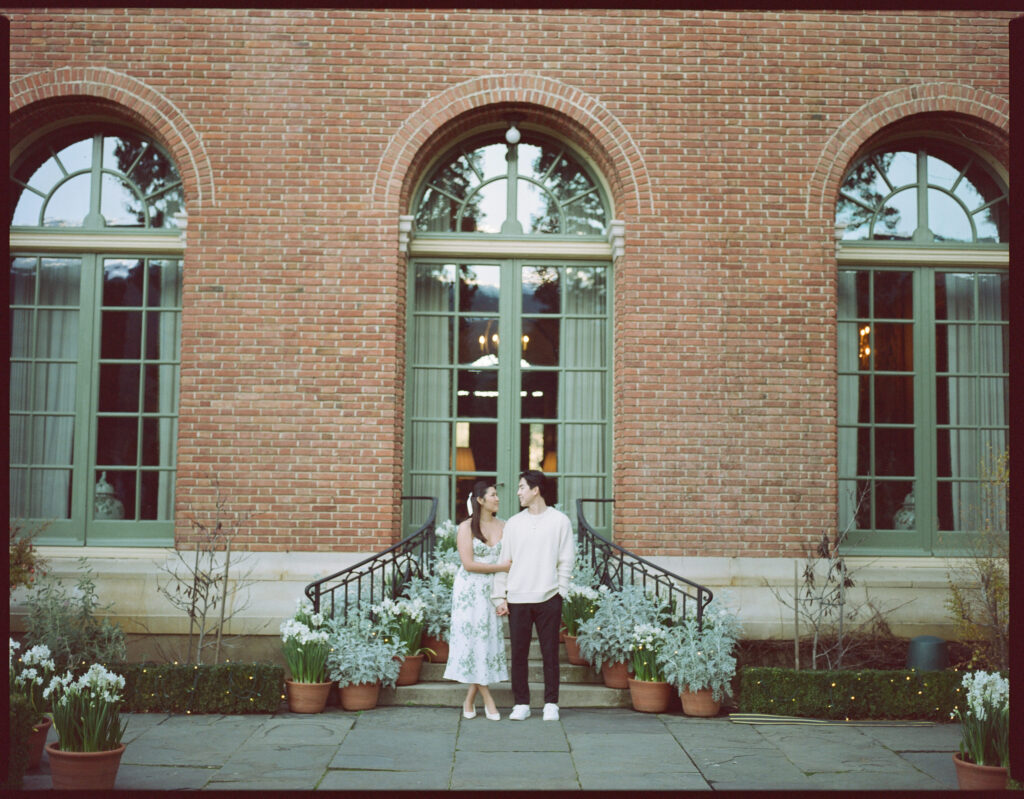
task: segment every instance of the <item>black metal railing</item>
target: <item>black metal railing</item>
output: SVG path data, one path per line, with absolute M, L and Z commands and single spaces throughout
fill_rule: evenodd
M 712 591 L 706 587 L 684 578 L 626 550 L 599 535 L 585 517 L 582 503 L 613 503 L 615 499 L 577 499 L 577 558 L 582 554 L 593 569 L 601 585 L 606 585 L 609 589 L 617 590 L 628 584 L 638 585 L 646 592 L 655 596 L 673 608 L 675 616 L 680 617 L 687 615 L 688 604 L 692 603 L 699 626 L 702 626 L 704 610 L 714 597 Z
M 424 577 L 428 575 L 435 542 L 435 527 L 438 498 L 428 496 L 403 496 L 401 501 L 430 501 L 431 506 L 428 518 L 414 534 L 383 551 L 347 568 L 313 582 L 305 587 L 304 592 L 313 604 L 314 612 L 321 612 L 332 618 L 340 611 L 346 620 L 349 608 L 365 602 L 376 605 L 386 598 L 396 598 L 412 576 Z

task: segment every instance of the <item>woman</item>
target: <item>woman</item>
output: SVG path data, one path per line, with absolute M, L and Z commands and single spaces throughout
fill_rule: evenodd
M 476 717 L 475 698 L 478 691 L 483 698 L 486 717 L 494 722 L 501 719 L 487 684 L 508 680 L 503 624 L 491 600 L 493 574 L 499 571 L 508 571 L 509 563 L 498 564 L 504 523 L 496 517 L 499 501 L 495 486 L 485 481 L 476 481 L 469 500 L 473 515 L 460 525 L 457 532 L 457 545 L 462 565 L 456 574 L 453 587 L 452 616 L 449 637 L 449 656 L 444 678 L 470 684 L 463 705 L 463 716 L 468 719 Z

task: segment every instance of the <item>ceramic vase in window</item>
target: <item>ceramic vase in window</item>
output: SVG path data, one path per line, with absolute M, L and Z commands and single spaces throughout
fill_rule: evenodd
M 117 497 L 112 486 L 106 479 L 106 472 L 102 472 L 100 479 L 95 486 L 94 509 L 94 519 L 124 519 L 124 505 Z

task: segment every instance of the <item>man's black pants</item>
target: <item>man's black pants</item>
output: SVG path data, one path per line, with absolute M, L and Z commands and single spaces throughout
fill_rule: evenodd
M 544 703 L 558 704 L 559 694 L 558 636 L 561 622 L 562 596 L 556 593 L 553 597 L 542 603 L 509 603 L 509 623 L 511 647 L 511 685 L 515 704 L 529 704 L 530 698 L 528 680 L 528 656 L 534 624 L 536 628 L 543 663 L 544 685 Z

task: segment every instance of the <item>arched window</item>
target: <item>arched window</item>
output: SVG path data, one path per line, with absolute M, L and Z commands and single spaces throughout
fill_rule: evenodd
M 867 554 L 961 554 L 972 549 L 972 536 L 989 524 L 1005 523 L 1005 494 L 987 477 L 1008 447 L 1008 217 L 1006 185 L 982 155 L 944 140 L 914 138 L 875 149 L 854 163 L 844 178 L 837 203 L 836 223 L 842 230 L 838 280 L 840 529 L 852 528 L 847 542 Z
M 11 275 L 10 492 L 12 517 L 49 523 L 39 540 L 47 544 L 162 545 L 172 543 L 180 352 L 182 182 L 172 161 L 155 142 L 129 129 L 113 126 L 78 127 L 55 132 L 27 147 L 11 168 Z
M 440 497 L 440 518 L 465 519 L 467 496 L 478 478 L 498 483 L 503 516 L 519 511 L 516 492 L 520 470 L 542 469 L 549 478 L 549 500 L 573 515 L 575 498 L 610 497 L 611 333 L 612 264 L 608 236 L 611 212 L 599 178 L 572 147 L 540 131 L 490 131 L 459 143 L 440 158 L 422 181 L 411 208 L 415 225 L 410 257 L 405 456 L 406 493 Z M 606 531 L 611 517 L 601 516 L 597 521 Z

